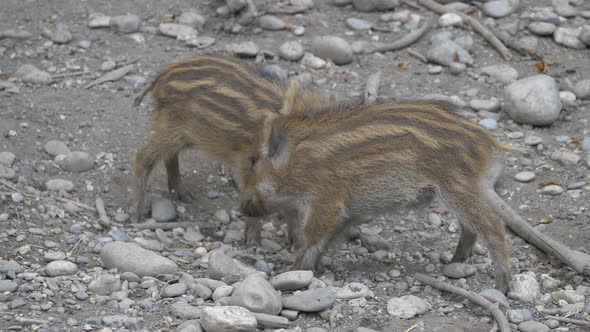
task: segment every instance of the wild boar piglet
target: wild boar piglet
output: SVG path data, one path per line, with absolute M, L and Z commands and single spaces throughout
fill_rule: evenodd
M 295 216 L 296 224 L 289 227 L 301 233 L 301 248 L 293 269 L 314 269 L 320 255 L 329 243 L 349 225 L 366 221 L 371 217 L 395 212 L 401 209 L 423 207 L 437 196 L 455 213 L 462 226 L 462 233 L 452 261 L 463 261 L 471 255 L 478 235 L 486 241 L 495 267 L 496 288 L 506 292 L 510 282 L 509 254 L 505 238 L 505 227 L 500 214 L 489 201 L 498 198 L 492 186 L 501 171 L 503 163 L 502 152 L 515 150 L 499 142 L 483 128 L 457 114 L 452 104 L 433 101 L 406 101 L 376 104 L 353 108 L 348 111 L 313 112 L 315 105 L 304 105 L 304 110 L 292 108 L 289 115 L 268 118 L 258 140 L 259 149 L 249 158 L 253 162 L 241 192 L 241 209 L 250 216 L 258 216 L 277 211 L 285 211 Z

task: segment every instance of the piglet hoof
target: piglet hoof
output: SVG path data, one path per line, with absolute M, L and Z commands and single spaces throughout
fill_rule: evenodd
M 246 226 L 244 232 L 244 239 L 243 243 L 248 246 L 260 246 L 261 242 L 261 227 L 260 222 L 257 218 L 247 217 L 246 220 Z
M 191 203 L 194 199 L 194 195 L 190 192 L 187 190 L 185 191 L 179 192 L 175 195 L 177 195 L 177 199 L 184 203 Z

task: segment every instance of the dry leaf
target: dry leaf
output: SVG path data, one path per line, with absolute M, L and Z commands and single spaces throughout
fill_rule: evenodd
M 397 66 L 398 70 L 402 72 L 407 70 L 408 69 L 406 65 L 403 63 L 398 63 Z
M 574 137 L 572 138 L 570 143 L 578 147 L 579 148 L 583 147 L 582 146 L 582 142 L 579 137 Z
M 544 258 L 542 261 L 543 265 L 551 265 L 551 259 L 547 258 Z
M 7 73 L 0 73 L 0 80 L 9 80 L 7 79 L 11 76 Z
M 172 23 L 174 22 L 174 18 L 172 17 L 166 17 L 163 19 L 163 23 Z
M 548 67 L 542 58 L 536 65 L 537 68 L 540 73 L 546 73 L 548 68 Z
M 456 51 L 453 55 L 453 62 L 459 62 L 459 56 L 457 52 Z
M 546 218 L 541 221 L 541 224 L 549 224 L 553 223 L 554 219 L 550 217 Z
M 549 182 L 543 182 L 539 184 L 540 189 L 541 188 L 551 185 L 556 185 L 560 186 L 560 184 L 556 182 L 552 181 L 547 181 Z

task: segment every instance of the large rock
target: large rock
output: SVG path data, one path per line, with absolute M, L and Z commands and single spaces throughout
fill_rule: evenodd
M 152 218 L 158 222 L 165 222 L 173 220 L 176 216 L 176 209 L 173 203 L 168 199 L 164 197 L 158 197 L 152 201 L 151 214 Z
M 336 294 L 332 289 L 325 287 L 327 288 L 320 288 L 303 291 L 292 296 L 283 298 L 283 308 L 306 312 L 318 312 L 332 307 L 336 300 Z
M 552 124 L 559 116 L 562 106 L 557 84 L 552 77 L 545 75 L 537 75 L 516 81 L 505 88 L 504 93 L 505 110 L 510 117 L 515 121 L 519 123 L 540 126 Z
M 279 293 L 273 288 L 269 282 L 257 274 L 252 274 L 239 284 L 239 285 L 234 291 L 230 300 L 230 304 L 246 308 L 252 312 L 263 313 L 273 315 L 278 315 L 282 309 L 282 299 Z
M 45 273 L 46 271 L 47 276 L 52 277 L 65 276 L 75 274 L 78 270 L 77 266 L 73 263 L 68 261 L 62 260 L 58 260 L 49 263 L 45 268 Z
M 224 277 L 231 276 L 240 277 L 240 267 L 232 258 L 228 256 L 221 250 L 215 250 L 209 254 L 208 263 L 208 277 L 217 280 L 219 280 Z
M 116 242 L 112 242 L 106 244 L 102 249 L 100 254 L 103 264 L 108 268 L 116 268 L 121 272 L 132 272 L 140 276 L 154 276 L 160 274 L 172 274 L 177 272 L 178 268 L 176 264 L 169 259 L 159 255 L 154 252 L 144 249 L 138 245 L 133 243 Z
M 355 9 L 359 11 L 365 12 L 378 11 L 385 11 L 392 10 L 399 6 L 399 0 L 353 0 L 352 2 Z
M 578 49 L 583 49 L 587 46 L 579 39 L 582 33 L 582 27 L 575 28 L 558 27 L 554 32 L 553 36 L 555 41 L 560 44 L 569 48 Z
M 234 306 L 221 306 L 217 307 L 204 307 L 201 319 L 201 325 L 206 332 L 251 332 L 256 331 L 257 325 L 257 321 L 253 314 L 245 308 Z
M 427 312 L 433 308 L 427 301 L 413 295 L 408 295 L 397 298 L 393 298 L 388 301 L 387 306 L 387 312 L 391 315 L 395 317 L 406 319 L 412 318 L 417 315 L 423 314 Z
M 336 36 L 320 36 L 312 39 L 311 46 L 311 52 L 316 56 L 333 61 L 336 65 L 345 65 L 351 63 L 354 59 L 351 45 L 345 40 Z

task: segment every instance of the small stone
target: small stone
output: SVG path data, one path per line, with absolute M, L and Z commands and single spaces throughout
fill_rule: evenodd
M 99 28 L 106 28 L 110 27 L 111 23 L 111 17 L 105 15 L 100 13 L 93 13 L 89 15 L 88 27 L 92 29 Z
M 235 261 L 220 250 L 215 250 L 209 254 L 208 269 L 207 273 L 208 277 L 216 280 L 220 280 L 224 277 L 229 276 L 240 276 L 240 267 Z
M 518 0 L 496 0 L 494 1 L 490 1 L 485 3 L 482 8 L 483 12 L 487 15 L 494 18 L 499 18 L 507 16 L 514 12 L 518 8 L 520 1 Z
M 498 303 L 501 307 L 506 309 L 510 308 L 510 306 L 508 300 L 504 294 L 500 291 L 496 289 L 487 289 L 480 292 L 479 295 L 483 297 L 489 301 L 493 303 Z
M 540 288 L 534 272 L 529 271 L 519 274 L 514 275 L 512 281 L 511 292 L 515 297 L 524 302 L 529 303 L 533 303 L 540 295 Z
M 552 4 L 556 13 L 561 16 L 564 17 L 572 17 L 577 15 L 577 10 L 573 7 L 570 4 L 568 0 L 552 0 Z
M 558 328 L 560 325 L 559 321 L 552 319 L 548 319 L 550 320 L 545 321 L 545 325 L 552 329 Z
M 560 91 L 559 94 L 562 104 L 566 105 L 567 106 L 575 106 L 576 104 L 576 96 L 574 93 L 567 91 Z
M 428 218 L 427 216 L 428 221 L 432 226 L 439 227 L 442 225 L 442 220 L 439 214 L 432 212 L 430 214 L 429 212 Z
M 247 1 L 245 0 L 226 0 L 226 5 L 229 11 L 229 12 L 234 13 L 238 12 L 245 8 L 247 4 Z
M 89 154 L 85 152 L 76 151 L 66 154 L 68 155 L 61 155 L 56 158 L 56 162 L 63 170 L 71 172 L 83 172 L 94 168 L 94 160 Z
M 555 196 L 556 195 L 560 195 L 564 190 L 561 186 L 557 185 L 550 185 L 546 186 L 541 189 L 541 193 L 547 195 L 551 195 Z
M 317 57 L 310 53 L 305 53 L 301 61 L 302 65 L 309 68 L 314 69 L 321 69 L 325 67 L 326 65 L 326 61 L 318 57 Z
M 177 284 L 173 284 L 166 286 L 162 292 L 162 297 L 168 298 L 181 296 L 182 295 L 186 293 L 187 289 L 187 285 L 183 283 L 175 283 Z
M 584 49 L 586 46 L 579 38 L 582 32 L 582 27 L 576 29 L 563 27 L 557 27 L 553 35 L 555 42 L 564 46 L 574 49 Z
M 163 197 L 159 197 L 153 200 L 151 210 L 152 210 L 151 214 L 152 218 L 158 222 L 167 222 L 173 220 L 176 216 L 176 209 L 173 203 L 168 199 Z
M 115 61 L 111 60 L 107 60 L 101 64 L 100 70 L 105 72 L 114 70 L 116 68 L 116 64 Z M 64 154 L 68 154 L 66 153 L 61 153 Z M 69 154 L 69 149 L 68 152 Z
M 15 291 L 18 287 L 18 284 L 15 282 L 11 280 L 0 280 L 0 293 L 8 292 L 11 293 Z
M 556 28 L 556 25 L 552 23 L 544 22 L 532 22 L 528 27 L 529 30 L 533 33 L 540 36 L 548 36 L 553 34 Z
M 24 201 L 24 196 L 22 194 L 18 193 L 14 193 L 12 194 L 11 195 L 11 200 L 15 203 L 20 203 Z
M 50 191 L 63 191 L 68 192 L 72 191 L 75 187 L 75 186 L 71 181 L 62 179 L 51 179 L 46 182 L 46 189 Z
M 312 39 L 311 44 L 311 51 L 314 55 L 324 59 L 333 61 L 337 65 L 345 65 L 350 63 L 354 60 L 352 49 L 349 43 L 345 40 L 336 36 L 320 36 Z
M 215 289 L 215 290 L 212 294 L 212 298 L 214 302 L 216 302 L 223 298 L 230 297 L 234 291 L 234 287 L 232 286 L 220 286 Z
M 177 327 L 176 330 L 178 332 L 201 332 L 203 331 L 201 325 L 200 320 L 192 319 L 194 320 L 189 320 L 184 322 Z
M 22 268 L 16 261 L 12 260 L 5 260 L 0 258 L 0 273 L 7 274 L 13 274 L 11 273 L 17 274 L 23 272 Z
M 286 60 L 293 61 L 297 61 L 303 57 L 304 51 L 303 46 L 299 42 L 295 41 L 289 41 L 281 45 L 279 49 L 279 56 Z
M 387 11 L 392 10 L 399 6 L 399 0 L 352 0 L 353 6 L 356 10 L 363 12 L 382 11 Z
M 120 280 L 112 275 L 108 274 L 104 274 L 99 276 L 88 285 L 88 290 L 94 293 L 102 295 L 109 295 L 110 293 L 120 291 L 122 286 Z
M 205 300 L 207 300 L 211 297 L 213 293 L 211 289 L 204 285 L 200 283 L 195 283 L 194 286 L 194 290 L 197 295 L 201 298 Z
M 0 179 L 5 179 L 10 180 L 16 177 L 16 171 L 13 169 L 0 164 Z
M 497 126 L 497 122 L 495 119 L 489 118 L 485 118 L 481 120 L 477 123 L 487 129 L 491 130 L 495 130 Z
M 181 40 L 188 40 L 190 37 L 198 35 L 198 31 L 192 27 L 187 25 L 180 24 L 174 23 L 161 23 L 159 26 L 159 30 L 161 34 Z
M 496 98 L 492 98 L 490 99 L 472 99 L 469 104 L 469 106 L 473 109 L 477 111 L 495 112 L 499 111 L 501 106 L 500 101 Z
M 261 28 L 265 30 L 275 31 L 280 30 L 284 30 L 286 26 L 285 22 L 280 18 L 274 15 L 263 15 L 257 18 L 257 25 Z
M 500 82 L 505 83 L 509 83 L 514 81 L 518 79 L 519 75 L 517 71 L 512 67 L 508 65 L 504 64 L 494 65 L 488 66 L 481 68 L 482 73 L 489 76 L 494 79 Z
M 443 69 L 442 66 L 434 65 L 428 65 L 428 73 L 432 75 L 440 74 L 441 73 Z
M 54 43 L 59 44 L 65 44 L 70 42 L 73 38 L 71 33 L 66 25 L 62 23 L 58 23 L 57 25 L 56 23 L 56 30 L 52 31 L 46 28 L 44 28 L 43 33 L 43 35 L 52 40 Z
M 228 51 L 239 57 L 254 57 L 259 53 L 260 49 L 257 44 L 251 41 L 246 41 L 248 42 L 244 42 L 235 44 L 231 44 L 227 46 Z
M 546 325 L 542 323 L 530 320 L 520 323 L 518 326 L 519 331 L 524 332 L 549 332 L 550 328 Z
M 447 13 L 442 15 L 441 15 L 438 22 L 441 27 L 448 27 L 461 25 L 463 22 L 462 17 L 455 13 Z
M 458 62 L 452 62 L 449 67 L 449 70 L 452 75 L 459 75 L 465 71 L 467 66 L 465 64 Z
M 296 36 L 303 36 L 305 33 L 305 27 L 301 26 L 296 26 L 292 31 L 292 33 Z
M 110 18 L 110 24 L 111 28 L 116 32 L 121 33 L 134 33 L 139 31 L 141 24 L 141 20 L 139 16 L 130 14 L 126 14 L 128 15 L 117 16 Z
M 515 324 L 518 324 L 522 322 L 527 321 L 532 319 L 532 313 L 527 309 L 516 309 L 514 310 L 507 310 L 506 315 L 509 321 Z
M 346 18 L 346 23 L 351 29 L 359 31 L 364 30 L 369 30 L 372 28 L 372 24 L 369 22 L 365 20 L 357 18 L 348 18 L 347 20 Z
M 2 151 L 4 152 L 0 152 L 0 164 L 8 167 L 12 166 L 16 158 L 16 156 L 12 153 L 8 151 Z
M 420 298 L 413 295 L 406 295 L 406 296 L 391 298 L 387 303 L 387 312 L 392 316 L 404 319 L 408 319 L 425 313 L 432 309 L 431 304 L 424 300 Z
M 520 182 L 524 182 L 524 183 L 532 181 L 535 177 L 535 175 L 533 172 L 529 171 L 518 172 L 514 177 L 514 179 Z
M 138 90 L 145 85 L 146 81 L 146 78 L 142 76 L 138 75 L 126 75 L 119 81 L 122 87 L 129 90 L 136 91 Z
M 551 154 L 550 158 L 553 160 L 557 160 L 558 161 L 564 165 L 569 166 L 574 166 L 576 165 L 580 162 L 581 158 L 580 156 L 572 152 L 566 151 L 556 151 Z
M 252 313 L 245 308 L 234 306 L 221 306 L 217 307 L 204 307 L 201 319 L 201 325 L 206 332 L 255 332 L 258 324 L 256 319 Z
M 562 300 L 565 301 L 570 304 L 583 303 L 585 302 L 585 295 L 577 292 L 573 290 L 559 290 L 561 291 L 552 292 L 551 294 L 551 298 L 554 302 L 559 303 L 561 299 Z
M 88 293 L 87 293 L 83 291 L 79 291 L 74 294 L 74 295 L 76 299 L 80 301 L 84 301 L 88 299 L 89 297 Z
M 524 141 L 525 144 L 531 146 L 535 146 L 540 144 L 543 143 L 543 139 L 541 137 L 530 135 L 532 136 L 527 136 Z
M 306 312 L 318 312 L 332 307 L 336 300 L 335 292 L 329 288 L 317 288 L 297 293 L 292 296 L 283 298 L 283 308 Z
M 78 42 L 78 46 L 83 49 L 89 49 L 91 46 L 91 41 L 87 40 L 81 40 Z
M 539 126 L 552 124 L 559 116 L 562 106 L 556 82 L 552 77 L 545 75 L 536 75 L 512 83 L 504 89 L 505 110 L 512 119 L 519 123 Z
M 202 315 L 202 309 L 196 306 L 192 306 L 186 302 L 180 301 L 171 305 L 170 310 L 173 315 L 182 319 L 199 319 Z
M 223 224 L 229 224 L 229 223 L 231 219 L 229 215 L 226 210 L 222 209 L 217 211 L 214 216 L 216 220 L 217 220 Z
M 258 271 L 264 272 L 267 276 L 270 276 L 272 271 L 271 267 L 270 266 L 266 261 L 262 260 L 257 260 L 255 264 L 255 269 Z M 274 285 L 272 286 L 276 288 L 274 289 L 280 289 L 275 286 Z
M 172 261 L 151 251 L 142 248 L 138 245 L 133 243 L 117 242 L 112 242 L 104 245 L 100 253 L 101 259 L 104 265 L 108 268 L 112 268 L 116 267 L 120 272 L 132 272 L 139 276 L 154 276 L 160 274 L 175 274 L 178 268 L 176 264 Z
M 20 66 L 14 74 L 15 77 L 20 78 L 24 82 L 28 83 L 45 84 L 49 84 L 53 82 L 52 76 L 48 73 L 39 69 L 34 66 L 29 64 L 25 64 Z
M 252 274 L 239 284 L 231 296 L 230 304 L 246 308 L 252 312 L 263 313 L 273 315 L 278 315 L 281 311 L 283 306 L 280 294 L 272 287 L 270 283 L 257 274 Z
M 451 40 L 447 40 L 441 41 L 435 38 L 431 45 L 426 54 L 426 58 L 430 61 L 437 64 L 448 67 L 454 62 L 458 62 L 462 63 L 466 65 L 473 65 L 473 59 L 471 55 L 458 44 Z
M 270 284 L 276 289 L 282 291 L 293 291 L 301 289 L 307 287 L 311 282 L 313 278 L 313 271 L 289 271 L 278 275 L 271 279 Z
M 580 34 L 578 35 L 578 39 L 588 46 L 590 46 L 590 25 L 585 25 L 580 29 L 582 29 Z
M 365 285 L 360 283 L 350 283 L 342 287 L 336 289 L 336 298 L 342 300 L 348 300 L 360 298 L 370 298 L 374 297 L 374 293 Z
M 143 248 L 148 250 L 155 251 L 162 251 L 164 248 L 164 244 L 156 240 L 140 238 L 134 238 L 133 241 Z
M 60 155 L 66 155 L 70 153 L 70 151 L 68 147 L 63 142 L 54 140 L 51 140 L 45 144 L 44 149 L 48 154 L 54 157 Z
M 204 25 L 206 22 L 206 18 L 203 16 L 195 12 L 191 11 L 186 11 L 188 12 L 183 12 L 178 18 L 178 23 L 198 29 L 202 29 Z
M 581 80 L 576 83 L 574 87 L 574 92 L 576 97 L 580 99 L 590 99 L 590 79 L 584 79 L 586 80 Z
M 443 271 L 443 275 L 448 276 L 446 277 L 457 279 L 462 278 L 466 278 L 475 274 L 477 270 L 475 266 L 469 265 L 462 263 L 455 262 L 444 266 Z
M 49 277 L 53 277 L 64 276 L 75 274 L 78 270 L 77 266 L 73 263 L 68 261 L 62 260 L 54 261 L 49 263 L 45 268 L 45 272 Z

